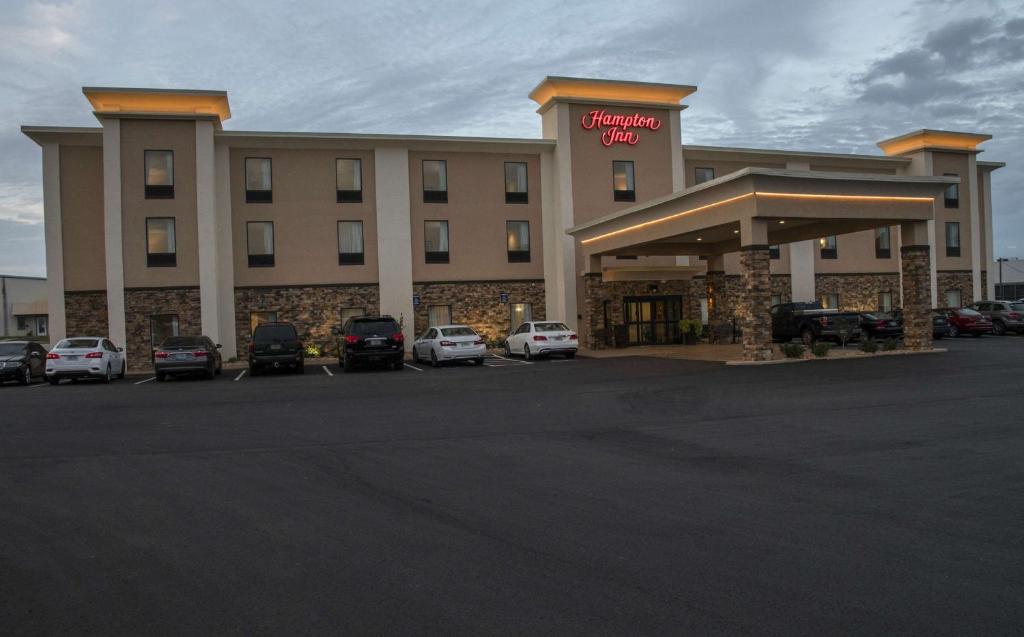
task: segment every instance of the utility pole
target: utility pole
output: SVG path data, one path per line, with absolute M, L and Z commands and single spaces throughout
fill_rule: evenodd
M 5 337 L 9 335 L 8 330 L 8 317 L 7 304 L 6 281 L 6 277 L 0 277 L 0 299 L 2 299 L 2 305 L 0 305 L 0 312 L 2 312 L 3 320 L 3 336 Z
M 1004 257 L 1000 258 L 997 258 L 996 261 L 999 267 L 999 293 L 996 294 L 998 301 L 998 297 L 1003 295 L 1003 263 L 1007 261 L 1008 259 Z

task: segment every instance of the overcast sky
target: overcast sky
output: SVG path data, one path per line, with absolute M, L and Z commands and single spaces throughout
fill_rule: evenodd
M 39 147 L 18 132 L 21 124 L 97 126 L 80 89 L 86 85 L 227 89 L 233 113 L 227 129 L 401 133 L 539 137 L 540 121 L 527 94 L 545 74 L 697 84 L 683 114 L 682 143 L 879 154 L 876 141 L 923 127 L 992 134 L 980 159 L 1007 162 L 993 177 L 996 256 L 1024 256 L 1024 1 L 820 1 L 608 2 L 384 2 L 246 2 L 136 1 L 25 2 L 0 0 L 0 273 L 45 275 Z

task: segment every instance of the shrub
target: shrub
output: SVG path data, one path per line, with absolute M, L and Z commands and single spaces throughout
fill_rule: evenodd
M 861 340 L 860 345 L 860 350 L 867 353 L 874 353 L 878 351 L 878 344 L 875 339 L 870 337 L 866 337 Z
M 890 337 L 886 339 L 883 343 L 883 351 L 892 351 L 897 349 L 898 343 L 896 339 Z
M 829 343 L 818 341 L 812 345 L 811 350 L 814 356 L 819 357 L 826 357 L 831 347 Z
M 800 358 L 803 356 L 804 348 L 803 344 L 799 343 L 785 343 L 780 346 L 782 352 L 786 358 Z

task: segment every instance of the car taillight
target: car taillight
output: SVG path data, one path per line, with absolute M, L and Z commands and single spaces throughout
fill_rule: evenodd
M 445 347 L 455 347 L 457 344 L 454 342 L 445 340 L 440 342 L 440 346 Z
M 208 356 L 208 352 L 204 350 L 201 350 L 193 352 L 194 357 L 204 357 Z
M 248 349 L 249 353 L 253 353 L 255 348 L 254 343 L 255 342 L 250 342 L 248 345 Z
M 884 320 L 878 320 L 876 324 L 877 327 L 885 327 L 887 322 Z
M 486 342 L 482 339 L 478 339 L 474 341 L 475 346 L 476 345 L 484 345 L 485 343 Z
M 168 358 L 168 353 L 164 351 L 157 351 L 154 355 L 155 358 L 164 359 Z
M 298 341 L 297 344 L 298 349 L 300 350 L 304 350 L 304 344 L 300 341 Z
M 568 336 L 569 340 L 578 340 L 578 335 L 574 333 Z
M 532 337 L 534 341 L 546 341 L 548 340 L 546 336 L 540 335 L 536 335 Z
M 103 355 L 102 352 L 90 352 L 86 354 L 85 353 L 84 358 L 91 359 L 95 359 L 102 358 Z
M 345 340 L 346 344 L 355 344 L 359 342 L 361 338 L 355 335 L 346 335 Z
M 1020 313 L 1016 312 L 1008 312 L 1007 317 L 1011 319 L 1016 320 L 1020 319 Z
M 399 343 L 403 343 L 404 341 L 404 334 L 400 332 L 399 332 L 397 333 L 396 333 L 391 337 L 394 342 Z
M 819 323 L 823 326 L 828 326 L 830 322 L 830 318 L 823 316 L 819 318 Z
M 46 356 L 47 359 L 50 360 L 61 359 L 60 355 L 54 352 L 48 352 Z

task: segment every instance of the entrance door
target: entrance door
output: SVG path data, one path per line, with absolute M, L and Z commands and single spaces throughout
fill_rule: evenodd
M 664 344 L 679 342 L 680 335 L 678 323 L 681 316 L 682 297 L 678 296 L 647 296 L 643 297 L 624 297 L 624 316 L 628 337 L 628 344 L 633 345 Z

